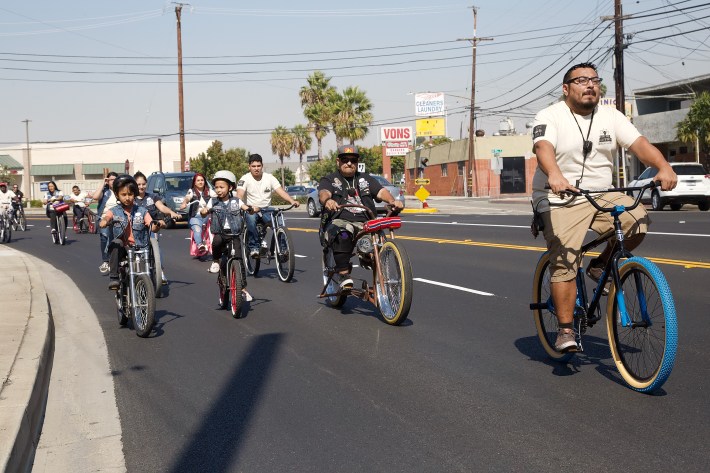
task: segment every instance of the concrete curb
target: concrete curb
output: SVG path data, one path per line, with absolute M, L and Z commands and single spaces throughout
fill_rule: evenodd
M 7 378 L 3 383 L 0 399 L 0 465 L 4 472 L 28 471 L 31 467 L 41 431 L 46 404 L 54 352 L 54 325 L 48 300 L 40 274 L 35 265 L 21 253 L 14 250 L 10 250 L 23 262 L 29 282 L 29 289 L 30 309 L 28 314 L 17 315 L 27 317 L 25 327 L 19 347 Z

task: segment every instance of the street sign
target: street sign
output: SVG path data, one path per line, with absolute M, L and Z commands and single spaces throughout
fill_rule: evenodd
M 491 151 L 493 155 L 498 155 L 502 154 L 503 150 L 501 149 L 492 149 Z
M 418 185 L 429 185 L 430 183 L 430 179 L 426 178 L 419 178 L 415 179 L 415 184 Z
M 415 192 L 415 196 L 422 202 L 423 202 L 429 197 L 430 193 L 430 192 L 425 189 L 427 188 L 421 187 Z
M 358 162 L 357 169 L 359 173 L 364 173 L 366 169 L 365 163 L 363 162 Z

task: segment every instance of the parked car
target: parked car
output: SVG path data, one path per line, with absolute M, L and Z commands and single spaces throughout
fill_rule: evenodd
M 285 187 L 286 193 L 293 198 L 296 199 L 307 196 L 311 190 L 307 187 L 302 185 L 294 185 Z
M 321 211 L 321 205 L 318 196 L 318 190 L 316 188 L 308 194 L 307 205 L 307 211 L 309 216 L 314 218 L 319 216 Z M 398 200 L 404 205 L 405 201 L 404 195 L 401 188 L 392 184 L 385 178 L 381 176 L 372 174 L 372 176 Z M 387 211 L 386 203 L 375 200 L 377 212 L 380 213 L 386 213 Z
M 195 172 L 174 172 L 170 173 L 154 172 L 147 178 L 147 191 L 159 195 L 167 206 L 185 218 L 188 212 L 187 209 L 183 210 L 178 210 L 186 194 L 191 187 Z M 211 188 L 211 184 L 208 180 L 207 185 Z
M 645 203 L 650 203 L 653 210 L 662 210 L 668 203 L 672 210 L 680 210 L 684 204 L 696 204 L 701 211 L 706 211 L 710 209 L 710 176 L 702 165 L 697 163 L 671 163 L 672 168 L 678 176 L 678 182 L 676 188 L 670 191 L 664 191 L 659 188 L 644 191 L 641 200 Z M 656 168 L 647 168 L 642 174 L 629 183 L 627 187 L 641 187 L 654 179 L 658 171 Z M 636 197 L 637 191 L 628 191 L 629 195 Z

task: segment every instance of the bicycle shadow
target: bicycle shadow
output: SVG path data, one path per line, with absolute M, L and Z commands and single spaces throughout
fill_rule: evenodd
M 185 317 L 185 315 L 180 314 L 167 310 L 156 310 L 154 315 L 155 319 L 155 324 L 153 328 L 153 332 L 149 338 L 156 338 L 162 336 L 164 333 L 164 327 L 168 324 L 174 321 Z M 173 316 L 169 320 L 165 320 L 168 316 Z
M 324 299 L 322 303 L 331 310 L 339 311 L 341 315 L 348 316 L 359 316 L 372 317 L 377 319 L 381 322 L 386 323 L 379 310 L 374 304 L 353 296 L 348 296 L 343 306 L 339 308 L 332 308 L 328 306 Z M 398 327 L 408 327 L 414 325 L 410 318 L 406 318 Z
M 568 362 L 557 361 L 550 358 L 542 347 L 537 336 L 526 337 L 517 339 L 514 343 L 517 349 L 531 361 L 542 363 L 551 367 L 553 376 L 571 376 L 580 371 L 583 366 L 592 366 L 596 371 L 609 380 L 623 387 L 628 387 L 618 372 L 612 359 L 607 339 L 587 334 L 583 336 L 584 352 L 575 354 Z M 653 394 L 657 395 L 665 395 L 665 391 L 661 389 Z

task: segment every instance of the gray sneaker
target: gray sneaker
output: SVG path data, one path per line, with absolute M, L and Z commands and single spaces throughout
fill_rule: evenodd
M 333 280 L 337 283 L 342 290 L 352 290 L 354 283 L 349 274 L 337 274 L 333 276 Z
M 564 329 L 559 329 L 555 345 L 555 349 L 560 352 L 565 352 L 578 351 L 578 347 L 574 330 L 567 328 L 562 328 Z

